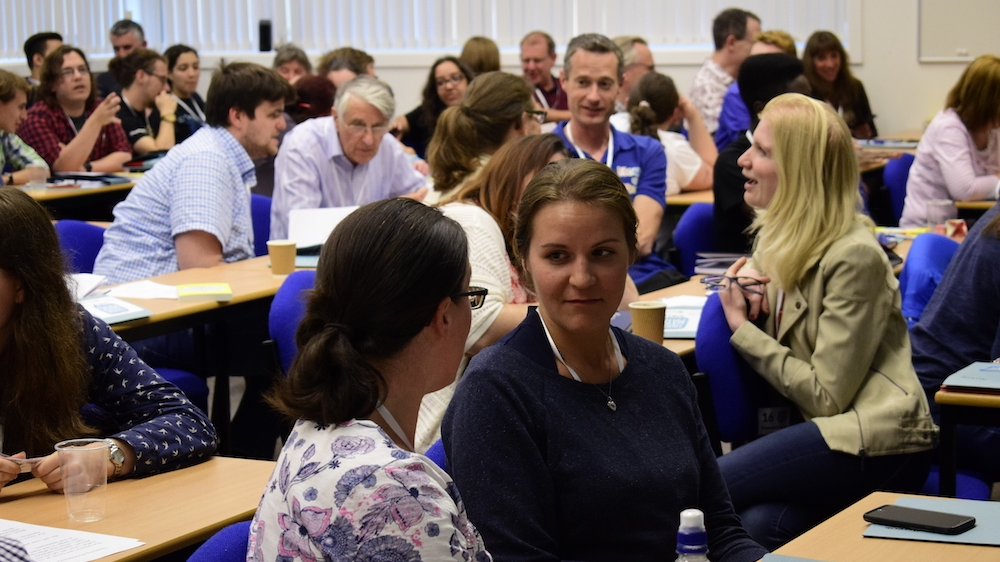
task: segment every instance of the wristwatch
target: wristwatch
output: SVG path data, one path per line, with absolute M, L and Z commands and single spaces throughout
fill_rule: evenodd
M 176 123 L 177 119 L 176 114 L 165 114 L 160 116 L 162 121 L 172 123 Z
M 90 161 L 86 161 L 85 163 L 84 161 L 83 167 L 86 172 L 91 172 L 92 170 L 92 165 Z
M 115 468 L 114 471 L 113 478 L 118 478 L 121 474 L 125 458 L 124 453 L 114 440 L 110 439 L 103 439 L 109 446 L 109 458 Z

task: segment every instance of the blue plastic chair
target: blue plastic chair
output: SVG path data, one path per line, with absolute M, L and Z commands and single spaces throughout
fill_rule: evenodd
M 209 390 L 206 380 L 192 373 L 180 369 L 166 368 L 154 368 L 157 373 L 180 389 L 191 402 L 205 413 L 208 413 L 208 402 Z
M 269 334 L 275 346 L 279 365 L 283 373 L 287 374 L 297 351 L 295 336 L 296 331 L 305 311 L 306 300 L 304 291 L 314 288 L 316 270 L 295 271 L 287 277 L 276 293 L 271 305 L 269 316 Z
M 764 434 L 760 422 L 761 408 L 770 408 L 769 412 L 778 418 L 770 421 L 770 425 L 790 425 L 802 419 L 794 405 L 775 391 L 733 348 L 730 343 L 732 333 L 726 321 L 718 294 L 712 294 L 703 309 L 696 336 L 696 360 L 700 371 L 707 374 L 716 416 L 719 436 L 722 441 L 739 443 L 752 440 Z
M 249 543 L 249 533 L 251 521 L 241 521 L 225 527 L 210 538 L 204 543 L 188 558 L 188 562 L 245 562 Z
M 103 244 L 105 228 L 82 221 L 65 219 L 56 222 L 55 227 L 63 253 L 66 257 L 74 272 L 85 273 L 92 273 L 97 256 Z
M 674 242 L 680 257 L 681 271 L 689 277 L 693 275 L 698 253 L 714 251 L 716 247 L 714 235 L 714 206 L 710 203 L 695 203 L 684 212 L 678 222 L 673 234 Z
M 909 171 L 914 160 L 914 156 L 908 153 L 904 153 L 898 158 L 889 160 L 886 164 L 883 170 L 883 181 L 888 190 L 896 226 L 899 223 L 903 210 L 906 193 L 906 188 Z
M 267 243 L 269 236 L 272 198 L 254 193 L 256 194 L 251 194 L 251 214 L 254 237 L 254 246 L 255 256 L 259 257 L 268 254 Z
M 427 457 L 435 463 L 440 468 L 445 472 L 449 472 L 449 467 L 442 440 L 439 439 L 433 443 L 424 454 Z
M 919 320 L 923 311 L 941 280 L 951 260 L 959 246 L 958 242 L 937 234 L 925 233 L 915 238 L 907 255 L 899 277 L 903 316 L 911 329 Z
M 958 470 L 956 476 L 956 498 L 975 500 L 989 500 L 991 496 L 991 485 L 982 477 L 975 473 L 964 470 Z M 920 493 L 928 495 L 940 495 L 939 478 L 939 465 L 933 465 L 927 480 L 926 480 Z

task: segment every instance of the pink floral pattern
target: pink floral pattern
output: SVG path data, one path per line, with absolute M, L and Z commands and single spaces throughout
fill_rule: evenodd
M 475 528 L 468 520 L 457 489 L 445 473 L 425 457 L 401 450 L 370 420 L 356 420 L 332 426 L 299 420 L 287 441 L 252 522 L 247 562 L 302 562 L 364 560 L 397 560 L 411 562 L 426 560 L 447 560 L 485 562 L 492 560 Z

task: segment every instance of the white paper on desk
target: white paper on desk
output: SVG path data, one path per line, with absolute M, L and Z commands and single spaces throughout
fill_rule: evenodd
M 87 562 L 140 546 L 144 543 L 136 539 L 35 525 L 0 519 L 0 536 L 18 540 L 22 544 L 32 560 L 38 562 Z
M 77 301 L 90 295 L 99 287 L 105 284 L 107 280 L 106 276 L 89 273 L 73 273 L 65 275 L 67 285 Z
M 345 218 L 359 207 L 354 205 L 346 207 L 338 207 L 311 209 L 295 209 L 289 212 L 289 232 L 288 239 L 295 241 L 298 248 L 305 248 L 324 244 L 335 227 Z
M 150 299 L 178 299 L 178 295 L 176 286 L 162 284 L 147 280 L 143 280 L 116 286 L 110 290 L 106 295 L 121 298 Z

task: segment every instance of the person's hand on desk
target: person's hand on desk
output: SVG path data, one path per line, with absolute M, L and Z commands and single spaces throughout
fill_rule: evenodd
M 19 476 L 21 468 L 19 464 L 4 458 L 0 458 L 0 489 Z M 11 456 L 11 457 L 23 459 L 26 458 L 24 451 Z
M 52 453 L 32 467 L 32 474 L 43 482 L 51 491 L 63 492 L 62 469 L 57 453 Z M 136 455 L 132 447 L 119 439 L 113 439 L 125 457 L 120 473 L 117 478 L 123 478 L 133 471 L 136 459 Z M 109 458 L 106 462 L 108 479 L 111 480 L 115 472 L 115 466 Z
M 747 288 L 742 284 L 730 281 L 727 288 L 719 292 L 720 300 L 730 329 L 734 332 L 747 321 L 756 321 L 761 314 L 768 315 L 770 311 L 765 291 L 765 285 L 770 282 L 770 278 L 762 275 L 756 269 L 744 267 L 747 262 L 747 257 L 740 257 L 727 271 L 725 276 L 730 279 L 743 277 L 755 279 L 761 283 L 752 289 Z

